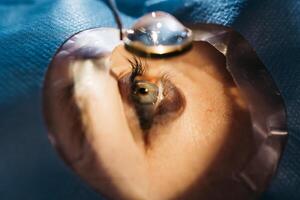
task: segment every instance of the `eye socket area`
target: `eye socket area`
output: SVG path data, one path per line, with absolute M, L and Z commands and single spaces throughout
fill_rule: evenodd
M 146 74 L 140 75 L 132 79 L 132 72 L 128 72 L 120 77 L 118 82 L 119 88 L 120 93 L 123 101 L 125 103 L 134 109 L 141 129 L 146 132 L 154 126 L 162 125 L 166 123 L 170 123 L 181 114 L 184 109 L 185 105 L 185 99 L 182 93 L 179 88 L 174 85 L 170 79 L 166 76 L 150 77 L 146 76 Z

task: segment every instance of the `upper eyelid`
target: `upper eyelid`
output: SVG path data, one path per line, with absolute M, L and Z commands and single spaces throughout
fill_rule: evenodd
M 139 58 L 135 56 L 134 55 L 133 59 L 127 59 L 131 66 L 131 75 L 130 77 L 131 81 L 135 81 L 134 80 L 137 76 L 141 76 L 145 74 L 145 72 L 147 64 L 144 64 L 141 59 L 142 58 Z
M 129 77 L 130 82 L 129 83 L 132 87 L 134 84 L 134 80 L 135 82 L 136 77 L 140 76 L 141 77 L 146 74 L 147 70 L 149 67 L 146 59 L 142 60 L 140 57 L 134 56 L 131 59 L 127 58 L 127 59 L 131 66 L 131 71 Z M 172 90 L 173 89 L 169 86 L 171 85 L 175 86 L 172 81 L 174 74 L 169 71 L 161 70 L 157 75 L 155 79 L 157 80 L 157 83 L 160 82 L 165 90 L 165 91 L 170 90 Z M 165 84 L 169 82 L 173 83 L 171 84 Z

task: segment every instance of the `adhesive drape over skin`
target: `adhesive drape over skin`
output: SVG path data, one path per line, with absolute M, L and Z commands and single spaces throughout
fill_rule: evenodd
M 118 31 L 110 29 L 95 29 L 79 33 L 67 41 L 58 52 L 50 66 L 45 82 L 44 103 L 45 113 L 51 136 L 57 149 L 70 166 L 97 191 L 113 199 L 238 199 L 249 200 L 256 199 L 265 188 L 278 162 L 286 133 L 284 111 L 278 94 L 264 67 L 246 41 L 231 29 L 213 25 L 197 24 L 191 28 L 195 34 L 193 47 L 181 54 L 161 59 L 153 58 L 142 59 L 149 67 L 143 75 L 133 80 L 155 83 L 151 78 L 163 79 L 160 73 L 168 73 L 170 88 L 176 87 L 182 96 L 184 107 L 180 107 L 179 112 L 170 112 L 177 104 L 171 105 L 179 95 L 174 91 L 165 96 L 166 106 L 160 109 L 159 115 L 155 118 L 145 138 L 141 130 L 138 116 L 132 97 L 131 77 L 132 69 L 129 59 L 136 55 L 126 49 L 122 42 L 118 40 Z M 83 129 L 72 129 L 67 125 L 73 123 L 72 112 L 62 109 L 64 104 L 57 97 L 57 93 L 63 93 L 62 87 L 69 84 L 76 92 L 65 96 L 74 96 Z M 90 62 L 104 49 L 109 52 L 109 62 Z M 110 72 L 105 74 L 98 70 L 99 65 L 105 65 Z M 74 59 L 75 52 L 85 56 L 78 60 Z M 92 56 L 87 56 L 79 49 L 91 49 L 91 52 L 82 51 Z M 169 113 L 180 113 L 171 119 Z M 97 85 L 89 84 L 89 79 Z M 271 158 L 266 163 L 264 158 Z

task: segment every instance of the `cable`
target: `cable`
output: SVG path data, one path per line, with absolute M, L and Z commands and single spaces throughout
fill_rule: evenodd
M 123 38 L 123 27 L 120 16 L 119 15 L 118 9 L 116 4 L 115 0 L 108 0 L 109 5 L 112 11 L 116 22 L 120 32 L 120 40 L 124 39 Z

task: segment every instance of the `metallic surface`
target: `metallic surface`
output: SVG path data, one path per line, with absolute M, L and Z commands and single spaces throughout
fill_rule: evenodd
M 256 141 L 255 152 L 247 165 L 238 173 L 240 177 L 235 177 L 240 182 L 255 193 L 260 194 L 268 185 L 277 167 L 287 136 L 286 116 L 285 109 L 281 96 L 271 77 L 265 67 L 247 41 L 241 35 L 229 28 L 217 25 L 198 24 L 189 27 L 194 32 L 194 41 L 204 41 L 209 43 L 222 53 L 226 58 L 227 68 L 247 101 L 251 115 L 253 128 L 253 135 Z M 50 73 L 62 68 L 67 68 L 68 64 L 75 58 L 89 59 L 96 58 L 107 55 L 120 43 L 117 29 L 99 28 L 81 32 L 72 37 L 61 47 L 51 63 L 46 80 L 46 90 L 44 94 L 44 98 L 50 98 L 53 91 L 58 87 L 61 82 L 61 77 L 57 77 L 53 78 Z M 47 103 L 44 105 L 46 118 L 51 119 L 52 112 Z M 50 132 L 54 129 L 50 126 Z

